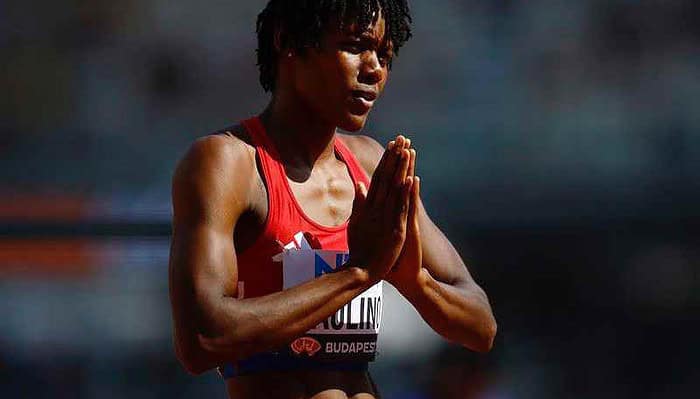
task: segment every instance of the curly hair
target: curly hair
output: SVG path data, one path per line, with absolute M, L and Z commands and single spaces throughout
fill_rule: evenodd
M 270 0 L 266 7 L 258 16 L 256 28 L 258 39 L 257 59 L 260 75 L 260 83 L 265 91 L 274 91 L 279 52 L 275 45 L 275 34 L 278 29 L 284 34 L 280 36 L 280 47 L 302 52 L 305 47 L 319 47 L 322 36 L 332 28 L 339 28 L 356 23 L 362 27 L 368 27 L 377 20 L 380 10 L 385 22 L 385 36 L 391 42 L 395 55 L 411 36 L 411 25 L 412 20 L 407 0 Z

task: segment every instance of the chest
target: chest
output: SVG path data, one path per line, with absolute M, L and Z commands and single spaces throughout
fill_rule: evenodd
M 259 240 L 269 217 L 273 218 L 272 229 L 276 235 L 284 231 L 277 239 L 285 241 L 285 245 L 297 231 L 304 230 L 304 226 L 297 224 L 299 219 L 306 220 L 306 224 L 315 224 L 322 229 L 326 227 L 334 228 L 342 225 L 350 218 L 355 191 L 353 180 L 346 164 L 340 160 L 329 165 L 309 170 L 279 167 L 274 169 L 275 176 L 266 176 L 259 161 L 254 193 L 251 197 L 251 208 L 240 217 L 234 232 L 234 241 L 238 252 L 244 252 Z M 274 209 L 268 208 L 271 202 Z M 337 233 L 324 233 L 332 235 Z
M 337 160 L 321 167 L 317 167 L 310 171 L 297 170 L 290 168 L 286 169 L 286 178 L 289 189 L 291 200 L 296 202 L 301 212 L 318 224 L 325 226 L 337 226 L 342 224 L 350 217 L 355 190 L 351 176 L 345 164 L 341 161 Z

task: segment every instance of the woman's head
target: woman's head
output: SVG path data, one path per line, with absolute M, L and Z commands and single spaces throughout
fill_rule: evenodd
M 258 40 L 258 64 L 260 71 L 260 81 L 264 89 L 275 94 L 282 90 L 300 100 L 312 112 L 341 128 L 352 131 L 360 129 L 364 124 L 369 110 L 383 89 L 393 57 L 399 49 L 411 36 L 411 16 L 406 0 L 311 0 L 303 1 L 271 0 L 259 16 L 257 24 Z

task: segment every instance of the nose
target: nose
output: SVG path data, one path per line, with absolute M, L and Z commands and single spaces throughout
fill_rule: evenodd
M 372 85 L 374 85 L 382 81 L 384 77 L 384 70 L 380 62 L 376 51 L 366 51 L 362 59 L 362 64 L 358 80 L 362 83 Z

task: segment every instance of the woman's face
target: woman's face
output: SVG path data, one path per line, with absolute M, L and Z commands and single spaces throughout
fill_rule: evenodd
M 388 75 L 388 66 L 392 56 L 390 43 L 385 38 L 385 19 L 380 15 L 376 22 L 365 30 L 358 29 L 356 24 L 347 27 L 341 31 L 330 32 L 324 35 L 319 48 L 309 48 L 301 54 L 295 56 L 293 72 L 293 82 L 295 91 L 306 104 L 308 108 L 326 122 L 348 131 L 358 131 L 364 126 L 369 112 L 384 89 Z

